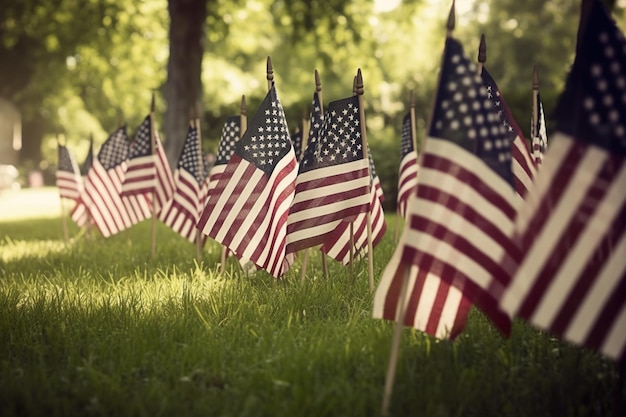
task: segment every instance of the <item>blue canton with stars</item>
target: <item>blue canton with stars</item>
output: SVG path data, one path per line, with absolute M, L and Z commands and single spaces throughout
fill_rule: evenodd
M 358 96 L 351 97 L 329 103 L 328 110 L 316 139 L 307 146 L 300 165 L 300 172 L 307 172 L 314 169 L 351 162 L 356 160 L 363 159 L 363 155 Z
M 452 38 L 447 37 L 440 82 L 429 136 L 452 141 L 478 156 L 494 171 L 507 182 L 513 185 L 513 177 L 511 167 L 511 141 L 497 111 L 494 107 L 482 79 L 478 74 L 476 65 L 466 57 L 459 42 Z
M 291 141 L 283 109 L 276 92 L 276 87 L 272 86 L 254 116 L 243 137 L 237 142 L 235 152 L 244 159 L 250 162 L 270 176 L 278 162 L 292 150 Z
M 557 129 L 578 139 L 603 148 L 620 155 L 626 155 L 626 43 L 624 36 L 601 3 L 596 1 L 592 7 L 576 57 L 556 110 Z
M 198 141 L 198 130 L 194 127 L 190 126 L 188 132 L 180 157 L 177 164 L 177 168 L 186 170 L 188 172 L 196 179 L 197 183 L 201 183 L 203 180 L 203 173 L 200 168 L 200 163 L 201 153 Z
M 72 158 L 67 147 L 63 145 L 58 145 L 58 164 L 57 171 L 64 171 L 72 173 L 77 173 L 75 163 Z
M 217 159 L 214 165 L 220 165 L 227 164 L 235 150 L 235 146 L 240 136 L 240 128 L 241 116 L 228 116 L 223 127 L 218 152 Z
M 135 138 L 131 147 L 131 151 L 129 157 L 131 159 L 146 156 L 152 154 L 151 137 L 151 123 L 150 116 L 147 116 L 139 127 L 136 133 Z
M 109 137 L 101 147 L 97 157 L 99 161 L 105 170 L 109 170 L 119 165 L 128 159 L 130 144 L 126 131 L 126 127 L 124 126 L 118 129 L 113 133 Z

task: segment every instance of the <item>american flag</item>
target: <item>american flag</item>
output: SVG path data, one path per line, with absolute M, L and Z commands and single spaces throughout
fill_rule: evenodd
M 460 44 L 450 36 L 446 41 L 443 64 L 430 130 L 424 147 L 417 189 L 409 201 L 405 226 L 393 263 L 386 268 L 376 292 L 373 314 L 377 318 L 394 319 L 400 296 L 401 284 L 407 268 L 418 268 L 408 273 L 415 280 L 410 283 L 406 315 L 401 319 L 435 335 L 447 334 L 452 337 L 462 324 L 470 301 L 488 310 L 500 325 L 510 324 L 510 319 L 502 314 L 496 316 L 497 307 L 486 291 L 492 277 L 501 273 L 499 260 L 506 254 L 515 255 L 518 249 L 509 238 L 518 199 L 513 188 L 511 166 L 511 140 L 481 78 L 477 74 L 475 65 L 466 57 Z M 417 320 L 417 316 L 429 318 Z
M 163 148 L 157 132 L 154 132 L 154 140 L 152 140 L 152 118 L 149 114 L 139 127 L 132 146 L 122 189 L 122 196 L 127 196 L 141 194 L 149 195 L 156 199 L 155 206 L 156 214 L 172 198 L 174 186 L 173 177 Z
M 531 129 L 532 141 L 531 145 L 532 149 L 532 156 L 537 167 L 541 166 L 543 162 L 543 157 L 547 147 L 547 135 L 545 121 L 545 115 L 540 95 L 538 92 L 537 97 L 537 108 L 538 116 L 536 125 L 531 122 Z
M 169 227 L 191 242 L 195 242 L 197 230 L 196 226 L 201 210 L 201 194 L 204 177 L 202 158 L 198 134 L 198 129 L 194 126 L 190 126 L 174 174 L 174 180 L 175 190 L 172 198 L 164 207 L 159 214 L 159 218 Z
M 399 214 L 404 218 L 406 217 L 408 200 L 410 195 L 414 193 L 414 189 L 417 184 L 418 170 L 419 170 L 416 150 L 414 148 L 412 136 L 411 116 L 408 112 L 404 117 L 402 125 L 400 153 L 401 160 L 400 161 L 398 184 L 397 205 Z
M 120 195 L 125 174 L 130 145 L 125 127 L 121 127 L 110 135 L 106 142 L 102 145 L 85 180 L 85 189 L 81 199 L 72 212 L 72 218 L 75 220 L 86 217 L 83 211 L 88 210 L 92 220 L 104 237 L 108 237 L 128 228 L 150 216 L 150 200 L 141 195 L 133 195 L 124 197 Z
M 519 196 L 523 199 L 532 184 L 533 178 L 536 172 L 536 168 L 527 146 L 522 132 L 512 115 L 499 89 L 494 80 L 483 66 L 481 75 L 486 86 L 489 98 L 499 113 L 501 121 L 505 128 L 512 146 L 512 169 L 514 180 L 515 189 Z
M 626 352 L 626 132 L 626 40 L 601 2 L 595 1 L 591 7 L 578 47 L 577 54 L 555 112 L 556 126 L 546 158 L 524 205 L 520 209 L 514 226 L 524 256 L 509 283 L 506 276 L 493 283 L 492 289 L 505 313 L 526 319 L 533 324 L 574 343 L 596 349 L 609 357 L 624 360 Z
M 222 131 L 220 142 L 218 148 L 217 158 L 210 172 L 207 182 L 207 189 L 206 196 L 216 186 L 229 161 L 235 150 L 236 144 L 240 136 L 240 128 L 241 118 L 238 114 L 237 116 L 228 116 L 225 121 Z
M 322 252 L 345 265 L 349 264 L 351 260 L 350 258 L 351 240 L 353 244 L 353 255 L 355 260 L 359 256 L 367 254 L 368 239 L 367 232 L 367 213 L 360 213 L 352 222 L 347 221 L 343 221 L 331 234 L 325 241 L 321 248 Z M 370 168 L 370 211 L 372 242 L 372 247 L 376 247 L 386 232 L 387 228 L 382 205 L 384 200 L 384 196 L 379 177 L 376 172 L 373 159 L 370 150 L 368 149 Z M 350 228 L 350 223 L 352 223 L 352 240 Z
M 291 254 L 303 249 L 324 243 L 342 221 L 352 221 L 361 213 L 367 212 L 370 208 L 369 184 L 370 178 L 368 160 L 364 158 L 364 152 L 362 144 L 358 95 L 329 103 L 328 111 L 318 135 L 312 137 L 302 158 L 296 183 L 296 195 L 289 211 L 287 222 L 287 253 Z
M 78 165 L 66 146 L 59 144 L 58 147 L 58 164 L 56 172 L 56 184 L 59 190 L 60 197 L 73 200 L 77 200 L 79 198 L 82 186 L 82 180 L 79 173 Z
M 214 188 L 210 191 L 207 202 L 197 227 L 209 236 L 230 249 L 240 258 L 248 259 L 278 279 L 285 270 L 285 243 L 287 214 L 293 198 L 297 173 L 297 161 L 294 154 L 283 109 L 276 92 L 276 87 L 272 86 L 253 118 L 243 137 L 236 143 L 234 151 Z

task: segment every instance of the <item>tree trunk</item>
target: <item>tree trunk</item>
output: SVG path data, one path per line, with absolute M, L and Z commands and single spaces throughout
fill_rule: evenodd
M 163 132 L 166 140 L 164 146 L 166 153 L 171 165 L 175 166 L 183 145 L 189 123 L 191 108 L 201 101 L 202 93 L 201 74 L 202 60 L 204 48 L 204 32 L 207 10 L 206 0 L 168 0 L 168 7 L 170 18 L 169 38 L 170 42 L 170 53 L 168 63 L 168 76 L 165 88 L 165 99 L 168 107 L 165 113 Z

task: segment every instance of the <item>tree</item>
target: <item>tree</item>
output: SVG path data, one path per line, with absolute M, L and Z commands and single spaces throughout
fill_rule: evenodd
M 164 132 L 167 139 L 164 146 L 170 163 L 174 163 L 180 153 L 189 122 L 191 110 L 201 103 L 202 93 L 201 73 L 204 50 L 204 31 L 207 12 L 207 0 L 168 0 L 168 9 L 170 18 L 169 33 L 169 57 L 167 67 L 167 81 L 165 85 L 164 95 L 167 106 L 164 123 Z

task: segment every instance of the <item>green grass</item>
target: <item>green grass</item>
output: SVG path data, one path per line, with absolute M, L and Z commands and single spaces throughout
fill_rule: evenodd
M 90 233 L 82 234 L 70 223 L 71 242 L 63 243 L 60 218 L 43 218 L 0 222 L 0 416 L 379 416 L 394 323 L 371 319 L 372 298 L 367 280 L 367 266 L 363 261 L 354 268 L 354 279 L 334 261 L 329 261 L 330 278 L 322 278 L 320 257 L 311 251 L 307 279 L 301 283 L 299 262 L 281 283 L 262 271 L 251 277 L 242 273 L 234 259 L 229 259 L 224 277 L 219 274 L 220 247 L 211 242 L 197 261 L 194 247 L 159 223 L 156 257 L 150 257 L 150 220 L 107 240 Z M 523 323 L 515 323 L 510 339 L 503 338 L 479 311 L 472 311 L 466 331 L 455 341 L 440 341 L 410 329 L 404 329 L 391 409 L 392 416 L 606 416 L 612 413 L 618 378 L 615 364 L 599 355 L 559 341 Z M 379 276 L 393 250 L 393 224 L 375 253 L 375 276 Z

